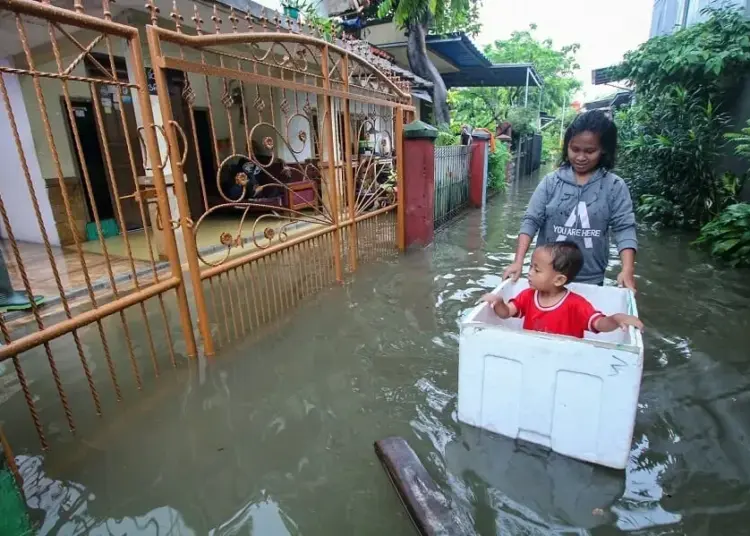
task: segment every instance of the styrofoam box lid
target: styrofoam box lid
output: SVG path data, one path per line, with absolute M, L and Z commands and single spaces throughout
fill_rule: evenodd
M 637 308 L 634 295 L 632 290 L 609 286 L 599 286 L 573 283 L 567 286 L 570 290 L 582 296 L 591 302 L 594 308 L 609 316 L 619 312 L 637 316 Z M 641 332 L 630 326 L 627 331 L 623 330 L 618 330 L 608 333 L 599 333 L 585 332 L 583 340 L 575 339 L 584 344 L 589 344 L 597 346 L 613 347 L 635 353 L 642 353 L 643 345 Z M 461 327 L 479 327 L 505 329 L 516 331 L 522 331 L 522 319 L 515 318 L 505 319 L 499 318 L 487 303 L 481 303 L 467 314 L 461 323 Z M 500 296 L 507 302 L 529 287 L 528 280 L 520 279 L 514 283 L 509 280 L 505 281 L 491 293 Z M 524 331 L 527 335 L 545 338 L 562 338 L 568 340 L 572 337 L 550 334 L 532 331 Z

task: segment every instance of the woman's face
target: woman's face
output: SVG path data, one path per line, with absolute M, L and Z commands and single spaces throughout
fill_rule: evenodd
M 602 150 L 599 135 L 589 131 L 585 131 L 572 137 L 568 146 L 568 160 L 575 171 L 579 174 L 589 173 L 598 167 L 602 154 Z

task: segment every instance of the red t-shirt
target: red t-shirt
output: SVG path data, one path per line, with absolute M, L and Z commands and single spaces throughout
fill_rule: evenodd
M 585 331 L 595 332 L 594 323 L 599 317 L 606 316 L 594 308 L 590 302 L 583 297 L 570 291 L 556 304 L 550 307 L 542 307 L 539 303 L 536 290 L 529 288 L 524 290 L 511 300 L 518 310 L 516 317 L 523 318 L 523 329 L 555 334 L 583 338 Z

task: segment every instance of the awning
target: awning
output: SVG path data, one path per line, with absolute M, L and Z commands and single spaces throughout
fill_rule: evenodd
M 494 64 L 488 67 L 462 67 L 459 72 L 441 74 L 447 88 L 454 87 L 525 87 L 528 82 L 529 87 L 543 87 L 543 82 L 532 64 Z
M 526 87 L 542 87 L 544 83 L 532 64 L 493 64 L 473 43 L 464 33 L 445 36 L 427 36 L 426 43 L 430 58 L 438 69 L 447 87 Z M 391 43 L 379 44 L 378 47 L 389 52 L 401 62 L 405 61 L 407 42 L 401 41 Z

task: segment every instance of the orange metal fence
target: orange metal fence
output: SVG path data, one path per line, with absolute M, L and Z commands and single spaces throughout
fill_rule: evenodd
M 0 313 L 0 362 L 10 360 L 42 449 L 48 447 L 45 429 L 58 410 L 46 404 L 41 412 L 32 385 L 38 379 L 43 355 L 68 428 L 75 432 L 81 397 L 70 397 L 56 354 L 69 339 L 85 378 L 94 413 L 102 415 L 110 401 L 119 402 L 131 389 L 142 390 L 166 365 L 179 366 L 180 356 L 213 355 L 216 347 L 244 337 L 276 319 L 304 299 L 355 271 L 359 264 L 394 254 L 402 244 L 404 208 L 397 202 L 403 176 L 402 134 L 404 121 L 414 113 L 406 83 L 387 73 L 356 42 L 330 42 L 315 28 L 289 20 L 194 5 L 188 25 L 175 0 L 166 20 L 151 0 L 145 10 L 120 10 L 122 23 L 108 0 L 93 9 L 76 0 L 72 10 L 33 0 L 1 0 L 3 47 L 12 62 L 0 62 L 0 93 L 23 174 L 15 182 L 28 192 L 40 239 L 38 256 L 13 233 L 17 228 L 0 185 L 0 211 L 14 277 L 26 296 L 36 296 L 44 283 L 51 306 L 32 301 L 30 317 L 15 318 Z M 24 142 L 23 121 L 31 125 L 35 151 Z M 110 219 L 121 232 L 115 237 L 106 236 Z M 24 109 L 10 85 L 20 86 Z M 191 310 L 195 313 L 199 340 L 195 338 Z M 144 36 L 138 29 L 139 16 L 146 27 Z M 33 165 L 41 169 L 42 188 Z M 45 209 L 51 205 L 52 225 Z

